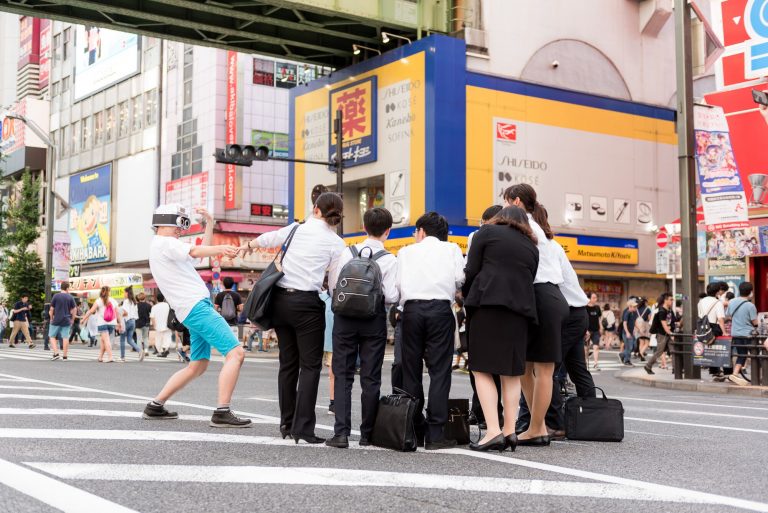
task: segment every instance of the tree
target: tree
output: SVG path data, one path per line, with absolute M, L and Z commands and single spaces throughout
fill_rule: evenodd
M 40 180 L 34 177 L 30 171 L 24 171 L 20 181 L 11 181 L 5 186 L 10 186 L 12 193 L 9 198 L 7 207 L 0 217 L 0 224 L 4 225 L 0 233 L 0 249 L 3 253 L 0 257 L 0 274 L 9 302 L 13 303 L 20 298 L 22 292 L 28 292 L 33 309 L 33 318 L 42 319 L 42 310 L 45 297 L 44 283 L 45 271 L 41 260 L 37 252 L 30 248 L 39 236 L 40 196 Z

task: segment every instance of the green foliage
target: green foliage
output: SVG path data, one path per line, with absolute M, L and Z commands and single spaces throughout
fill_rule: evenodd
M 34 250 L 30 250 L 30 246 L 36 241 L 39 235 L 38 223 L 40 212 L 40 181 L 28 171 L 22 175 L 21 181 L 3 185 L 17 189 L 16 193 L 11 195 L 7 209 L 0 218 L 0 222 L 4 222 L 7 228 L 0 233 L 0 249 L 2 253 L 0 264 L 0 274 L 6 293 L 8 302 L 12 304 L 19 299 L 23 290 L 29 293 L 35 319 L 40 319 L 45 295 L 44 290 L 44 269 L 41 259 Z

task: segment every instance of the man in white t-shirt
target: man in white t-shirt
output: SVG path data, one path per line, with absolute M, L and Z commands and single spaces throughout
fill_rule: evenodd
M 699 300 L 697 308 L 699 318 L 706 316 L 715 336 L 723 336 L 725 333 L 725 309 L 723 304 L 719 299 L 724 293 L 719 281 L 707 285 L 706 290 L 706 296 Z M 723 382 L 726 378 L 725 373 L 719 368 L 715 367 L 710 367 L 709 372 L 714 381 Z
M 195 378 L 203 374 L 207 368 L 210 360 L 212 345 L 226 358 L 219 377 L 218 407 L 214 413 L 209 425 L 213 427 L 250 427 L 252 420 L 237 418 L 230 409 L 231 398 L 244 358 L 243 350 L 227 323 L 215 310 L 210 298 L 210 293 L 194 266 L 194 259 L 223 255 L 232 258 L 238 254 L 238 247 L 230 245 L 211 246 L 214 221 L 205 209 L 196 209 L 205 225 L 204 245 L 196 246 L 179 241 L 179 235 L 190 226 L 190 218 L 185 208 L 177 204 L 160 205 L 154 212 L 152 223 L 157 233 L 151 242 L 149 262 L 153 277 L 179 321 L 190 331 L 192 348 L 189 365 L 172 376 L 158 395 L 145 408 L 143 418 L 148 419 L 178 419 L 177 412 L 169 412 L 164 406 L 165 402 Z
M 161 293 L 157 293 L 157 303 L 153 305 L 150 311 L 150 319 L 155 332 L 155 347 L 159 349 L 158 357 L 167 358 L 172 340 L 172 332 L 167 324 L 170 307 Z

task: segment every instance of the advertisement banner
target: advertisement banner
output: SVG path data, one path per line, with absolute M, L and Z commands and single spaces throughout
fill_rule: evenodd
M 377 135 L 376 131 L 377 101 L 377 77 L 373 76 L 368 78 L 334 90 L 330 91 L 330 132 L 333 133 L 333 124 L 337 110 L 341 109 L 342 115 L 342 130 L 344 167 L 351 167 L 377 161 Z M 332 161 L 336 158 L 335 135 L 329 142 L 329 152 Z
M 289 135 L 285 133 L 281 133 L 259 130 L 251 130 L 251 144 L 255 146 L 266 146 L 270 149 L 272 156 L 281 157 L 289 157 Z
M 710 275 L 708 278 L 708 283 L 725 282 L 728 286 L 730 292 L 734 293 L 734 295 L 738 297 L 739 293 L 738 289 L 739 285 L 747 280 L 747 276 L 743 274 L 738 274 L 734 275 Z
M 707 232 L 707 267 L 709 272 L 742 272 L 746 267 L 746 257 L 760 254 L 759 232 L 756 226 L 738 230 L 725 230 L 714 232 Z
M 695 158 L 698 175 L 705 222 L 708 231 L 732 228 L 740 228 L 748 226 L 748 218 L 747 201 L 731 143 L 729 129 L 723 110 L 719 107 L 707 107 L 696 105 L 694 111 L 695 139 Z
M 563 248 L 569 260 L 573 262 L 584 262 L 637 265 L 639 261 L 639 245 L 637 239 L 625 239 L 579 235 L 556 234 L 555 239 Z
M 175 180 L 165 183 L 165 203 L 178 203 L 190 209 L 201 206 L 207 208 L 208 202 L 208 183 L 209 176 L 207 172 L 197 174 L 188 176 Z
M 139 46 L 140 36 L 136 34 L 125 33 L 88 25 L 75 25 L 75 63 L 74 94 L 75 100 L 79 100 L 140 72 L 140 51 Z
M 56 281 L 63 281 L 68 279 L 70 274 L 70 238 L 68 232 L 57 232 L 54 233 L 53 252 L 53 258 L 52 265 L 54 274 L 52 278 Z
M 39 64 L 40 42 L 40 19 L 28 16 L 24 16 L 19 19 L 19 57 L 17 65 L 17 69 L 21 69 L 28 64 Z
M 106 262 L 110 260 L 111 209 L 111 184 L 112 164 L 110 163 L 71 176 L 69 187 L 69 201 L 70 205 L 69 220 L 69 234 L 71 242 L 70 259 L 72 264 L 86 264 L 100 262 Z
M 52 26 L 52 21 L 49 19 L 42 19 L 40 26 L 39 74 L 39 87 L 42 89 L 48 86 L 49 82 L 51 65 Z
M 236 124 L 237 110 L 237 52 L 231 51 L 227 51 L 227 85 L 225 139 L 225 144 L 237 144 L 237 128 Z M 235 166 L 231 164 L 225 164 L 225 210 L 239 209 L 237 189 L 237 174 Z
M 693 347 L 693 365 L 701 367 L 719 367 L 728 368 L 732 367 L 731 348 L 731 339 L 728 337 L 718 337 L 713 344 L 707 345 L 700 342 L 694 342 Z

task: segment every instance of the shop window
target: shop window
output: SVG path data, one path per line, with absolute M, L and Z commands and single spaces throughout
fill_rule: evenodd
M 115 107 L 110 107 L 106 110 L 105 129 L 106 142 L 111 142 L 114 138 L 115 116 Z
M 157 90 L 153 89 L 145 94 L 145 121 L 145 127 L 154 126 L 157 122 L 157 109 L 158 105 Z
M 58 82 L 54 82 L 51 86 L 51 97 L 53 98 L 57 97 L 60 93 L 60 82 L 56 81 Z
M 129 102 L 125 101 L 126 102 L 121 102 L 118 106 L 119 111 L 118 126 L 118 138 L 126 137 L 129 133 L 129 119 L 130 121 L 129 113 L 130 109 Z
M 91 122 L 91 117 L 87 117 L 82 120 L 81 125 L 81 149 L 84 151 L 90 148 Z
M 104 133 L 104 112 L 99 112 L 93 115 L 94 134 L 93 143 L 94 147 L 101 145 L 103 143 Z
M 60 61 L 61 57 L 61 34 L 56 34 L 53 38 L 53 58 L 54 62 Z
M 142 96 L 140 95 L 132 98 L 132 110 L 133 114 L 131 128 L 132 132 L 137 132 L 141 130 L 143 117 L 142 115 L 143 111 L 142 106 Z
M 62 58 L 65 62 L 68 58 L 70 53 L 71 37 L 71 28 L 66 28 L 63 32 Z
M 70 87 L 70 78 L 71 77 L 67 76 L 62 78 L 61 83 L 61 92 L 63 93 L 68 91 Z
M 80 123 L 81 122 L 77 121 L 72 124 L 72 133 L 70 139 L 70 154 L 74 155 L 78 153 L 79 149 L 78 145 L 80 138 Z

